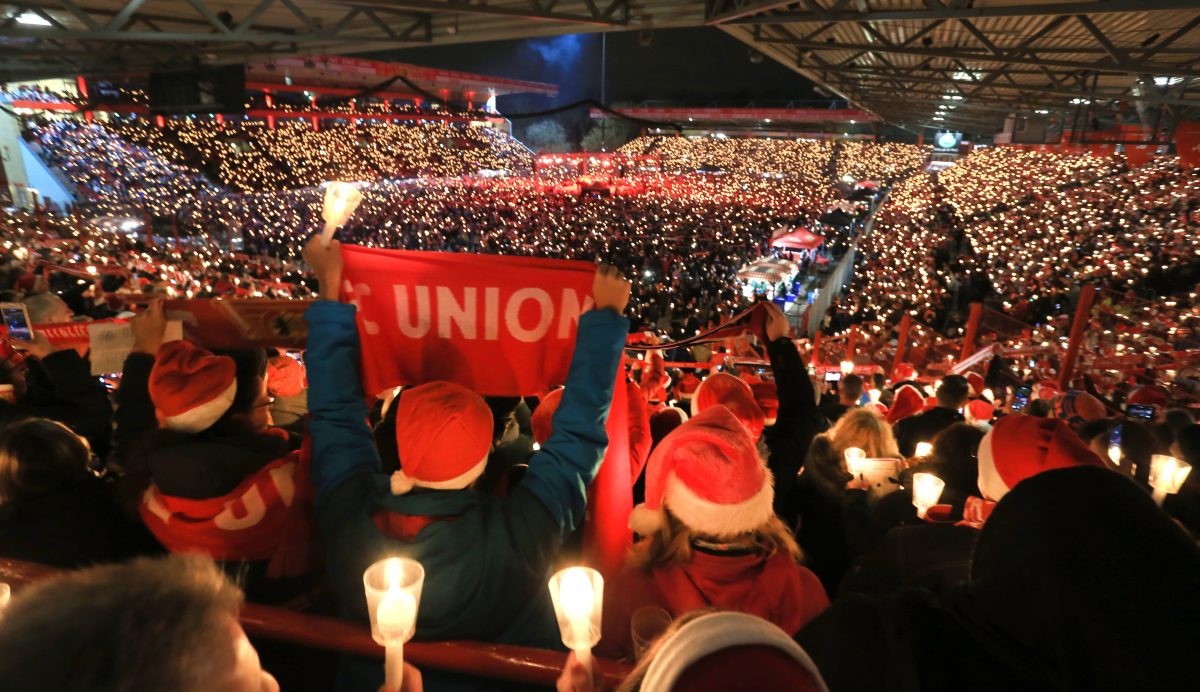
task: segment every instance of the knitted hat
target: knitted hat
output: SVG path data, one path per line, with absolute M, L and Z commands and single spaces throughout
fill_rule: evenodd
M 1085 392 L 1079 391 L 1069 391 L 1055 403 L 1055 413 L 1057 417 L 1066 420 L 1071 426 L 1080 425 L 1095 420 L 1100 420 L 1107 417 L 1107 412 L 1103 404 L 1095 397 Z
M 916 373 L 914 366 L 908 363 L 901 363 L 893 369 L 893 381 L 898 382 L 906 381 L 915 379 Z
M 998 501 L 1021 481 L 1047 470 L 1083 466 L 1105 466 L 1104 462 L 1082 442 L 1063 420 L 1022 415 L 1013 415 L 1002 419 L 983 437 L 978 450 L 979 472 L 978 487 L 988 500 Z
M 892 405 L 887 414 L 887 423 L 892 424 L 918 413 L 924 408 L 925 399 L 921 392 L 915 387 L 911 385 L 904 385 L 896 391 Z
M 698 533 L 718 537 L 727 537 L 749 532 L 763 525 L 773 514 L 773 479 L 755 450 L 755 443 L 739 420 L 725 407 L 716 405 L 700 413 L 665 437 L 651 454 L 646 468 L 645 503 L 635 507 L 630 518 L 630 528 L 642 535 L 648 535 L 666 524 L 664 509 L 668 509 L 683 523 Z
M 231 357 L 217 356 L 189 342 L 180 340 L 163 344 L 158 350 L 149 380 L 149 393 L 160 424 L 166 428 L 186 433 L 197 433 L 207 429 L 217 422 L 231 406 L 237 393 L 237 365 Z
M 674 388 L 675 396 L 682 401 L 690 401 L 701 384 L 701 381 L 695 374 L 688 372 L 682 376 Z
M 710 692 L 736 690 L 787 690 L 791 692 L 827 692 L 827 687 L 814 662 L 794 640 L 776 625 L 749 614 L 733 612 L 716 612 L 703 615 L 683 625 L 657 650 L 640 686 L 641 692 Z
M 404 390 L 397 401 L 396 430 L 397 449 L 401 468 L 391 476 L 392 493 L 398 495 L 407 493 L 414 487 L 437 489 L 461 489 L 468 486 L 481 475 L 485 467 L 492 439 L 493 423 L 491 411 L 481 396 L 457 384 L 439 381 Z
M 540 398 L 538 405 L 531 415 L 531 425 L 534 440 L 540 445 L 544 444 L 552 434 L 552 419 L 561 400 L 563 389 L 559 388 L 552 391 Z
M 971 372 L 966 374 L 966 378 L 974 396 L 982 396 L 983 391 L 986 387 L 985 381 L 983 377 L 977 373 Z
M 1152 385 L 1146 385 L 1133 390 L 1125 403 L 1128 405 L 1156 406 L 1161 409 L 1165 408 L 1169 405 L 1170 397 L 1169 393 L 1160 386 Z
M 272 396 L 287 398 L 297 396 L 303 392 L 306 387 L 306 373 L 304 367 L 295 359 L 285 355 L 273 357 L 269 362 L 267 368 L 267 378 L 268 390 Z
M 765 382 L 761 381 L 751 385 L 751 389 L 756 402 L 763 413 L 765 426 L 771 426 L 775 424 L 777 417 L 779 406 L 778 394 L 775 382 Z
M 764 424 L 764 414 L 755 401 L 753 392 L 746 383 L 734 376 L 727 373 L 715 373 L 703 380 L 691 402 L 692 417 L 718 404 L 722 405 L 735 415 L 750 433 L 753 439 L 757 440 L 761 435 Z

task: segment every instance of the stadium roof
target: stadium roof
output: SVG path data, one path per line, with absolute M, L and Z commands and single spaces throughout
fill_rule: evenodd
M 1120 105 L 1186 107 L 1200 106 L 1200 96 L 1187 96 L 1188 87 L 1200 76 L 1200 10 L 1197 0 L 808 0 L 784 3 L 776 0 L 715 0 L 705 20 L 863 108 L 893 123 L 946 127 L 982 132 L 997 128 L 1009 112 L 1072 118 L 1077 111 L 1106 112 Z
M 1126 108 L 1166 107 L 1171 112 L 1200 105 L 1200 98 L 1187 93 L 1200 72 L 1200 0 L 668 0 L 348 0 L 17 0 L 0 3 L 0 80 L 176 67 L 199 61 L 214 63 L 262 60 L 297 55 L 357 53 L 425 44 L 448 44 L 595 31 L 639 30 L 706 25 L 717 27 L 860 107 L 895 123 L 989 132 L 1012 112 L 1069 117 Z
M 747 107 L 717 107 L 634 106 L 629 108 L 621 107 L 614 109 L 620 114 L 641 120 L 680 124 L 760 126 L 764 124 L 779 126 L 814 125 L 840 125 L 878 122 L 878 117 L 871 113 L 856 109 Z M 589 114 L 593 119 L 614 117 L 608 112 L 593 108 Z

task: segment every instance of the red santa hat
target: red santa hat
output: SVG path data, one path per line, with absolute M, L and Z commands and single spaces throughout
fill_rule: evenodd
M 531 423 L 533 438 L 540 445 L 545 444 L 552 433 L 552 419 L 561 400 L 563 389 L 559 388 L 552 391 L 540 398 L 538 405 L 531 415 Z
M 764 414 L 755 401 L 753 392 L 747 384 L 738 378 L 728 373 L 715 373 L 703 380 L 691 402 L 691 412 L 693 417 L 718 404 L 723 406 L 733 413 L 755 440 L 761 435 L 764 424 Z
M 791 692 L 827 692 L 828 688 L 815 664 L 805 651 L 786 633 L 774 624 L 749 614 L 734 612 L 716 612 L 699 616 L 682 626 L 657 649 L 640 686 L 641 692 L 721 692 L 744 689 L 765 690 L 787 690 Z
M 990 423 L 994 415 L 995 407 L 990 403 L 982 399 L 974 399 L 967 404 L 966 411 L 968 420 L 975 423 Z
M 158 350 L 149 380 L 149 392 L 159 422 L 163 427 L 185 433 L 197 433 L 209 428 L 223 416 L 233 403 L 237 390 L 235 360 L 226 356 L 217 356 L 187 341 L 173 341 L 162 345 Z
M 667 407 L 650 415 L 650 425 L 652 440 L 656 443 L 688 420 L 689 416 L 684 410 L 676 407 Z
M 267 383 L 269 392 L 272 396 L 285 398 L 297 396 L 303 392 L 306 387 L 306 375 L 304 367 L 294 358 L 284 355 L 280 355 L 269 360 L 267 368 Z
M 915 379 L 916 373 L 914 366 L 908 363 L 901 363 L 893 369 L 893 381 L 898 382 L 906 381 Z
M 666 525 L 665 509 L 694 531 L 714 537 L 729 537 L 755 530 L 767 522 L 773 514 L 773 492 L 772 477 L 757 453 L 755 443 L 739 420 L 725 407 L 716 405 L 698 414 L 665 437 L 653 451 L 647 463 L 645 502 L 633 509 L 629 526 L 640 535 L 648 535 Z
M 1050 400 L 1055 399 L 1061 395 L 1062 391 L 1056 381 L 1047 379 L 1039 382 L 1035 387 L 1035 398 L 1040 399 L 1045 399 Z
M 761 381 L 750 385 L 755 400 L 763 414 L 765 426 L 771 426 L 775 424 L 778 414 L 779 404 L 777 388 L 774 382 Z
M 924 396 L 917 388 L 911 385 L 904 385 L 896 391 L 892 405 L 887 414 L 887 423 L 892 424 L 918 413 L 924 408 Z
M 978 486 L 987 500 L 998 501 L 1021 481 L 1047 470 L 1084 466 L 1105 466 L 1104 462 L 1082 442 L 1062 419 L 1014 415 L 999 420 L 982 440 L 978 450 L 979 471 Z
M 481 396 L 457 384 L 439 381 L 404 390 L 397 401 L 396 431 L 397 449 L 401 468 L 391 476 L 392 494 L 405 494 L 415 487 L 446 490 L 465 488 L 477 479 L 485 468 L 493 432 L 493 419 L 491 411 Z
M 701 380 L 694 374 L 690 372 L 683 375 L 675 386 L 674 389 L 675 396 L 682 401 L 690 401 L 701 384 Z
M 1127 400 L 1127 405 L 1157 406 L 1160 409 L 1166 408 L 1169 404 L 1170 400 L 1170 394 L 1162 387 L 1155 385 L 1146 385 L 1133 390 L 1130 394 Z
M 970 372 L 965 375 L 970 389 L 975 396 L 982 396 L 983 392 L 986 387 L 985 380 L 981 374 Z

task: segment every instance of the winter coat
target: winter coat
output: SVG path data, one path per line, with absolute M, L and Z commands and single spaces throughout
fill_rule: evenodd
M 587 486 L 595 474 L 607 443 L 605 424 L 628 325 L 627 319 L 607 310 L 594 310 L 581 316 L 572 365 L 550 439 L 531 459 L 527 473 L 509 497 L 488 496 L 471 490 L 415 490 L 403 495 L 392 495 L 370 432 L 357 365 L 359 351 L 354 306 L 318 300 L 305 312 L 309 327 L 307 350 L 316 517 L 328 548 L 328 572 L 344 614 L 364 623 L 368 621 L 361 576 L 374 561 L 398 554 L 421 562 L 426 574 L 415 633 L 418 639 L 439 640 L 463 638 L 530 645 L 561 646 L 546 583 L 563 540 L 584 519 Z
M 952 689 L 967 692 L 998 692 L 1002 690 L 1051 690 L 1062 692 L 1147 690 L 1174 692 L 1200 689 L 1200 670 L 1186 654 L 1200 618 L 1200 548 L 1154 504 L 1146 492 L 1131 480 L 1105 468 L 1085 467 L 1047 471 L 1021 482 L 999 502 L 981 532 L 971 562 L 968 584 L 937 600 L 920 591 L 889 598 L 842 598 L 796 637 L 816 663 L 831 690 L 879 692 Z M 863 665 L 863 651 L 870 652 L 870 665 Z
M 88 441 L 94 454 L 102 458 L 108 453 L 111 441 L 113 412 L 106 388 L 90 373 L 90 364 L 73 349 L 54 352 L 41 359 L 27 360 L 29 367 L 26 375 L 28 391 L 24 398 L 12 406 L 9 416 L 49 418 L 63 423 Z
M 600 645 L 602 652 L 609 655 L 628 656 L 633 652 L 630 619 L 640 607 L 660 607 L 676 618 L 696 609 L 712 608 L 750 613 L 773 623 L 792 635 L 829 606 L 829 599 L 816 576 L 783 552 L 769 557 L 757 552 L 723 553 L 693 547 L 692 558 L 688 563 L 655 566 L 652 570 L 626 569 L 606 584 L 602 625 L 604 630 Z
M 840 594 L 857 593 L 871 595 L 897 594 L 905 589 L 922 588 L 936 594 L 944 594 L 964 584 L 968 580 L 971 555 L 979 534 L 977 529 L 962 525 L 921 523 L 893 528 L 885 534 L 879 546 L 862 558 L 844 578 L 840 586 Z
M 0 505 L 0 556 L 70 569 L 106 562 L 117 561 L 139 555 L 161 553 L 163 549 L 140 522 L 125 515 L 119 510 L 112 484 L 102 479 L 89 478 L 78 484 Z
M 764 430 L 763 440 L 768 450 L 767 465 L 774 477 L 774 510 L 790 524 L 794 513 L 793 491 L 806 454 L 813 441 L 826 427 L 825 421 L 818 409 L 815 392 L 805 366 L 793 341 L 787 338 L 781 338 L 767 344 L 767 352 L 775 379 L 779 406 L 775 425 Z

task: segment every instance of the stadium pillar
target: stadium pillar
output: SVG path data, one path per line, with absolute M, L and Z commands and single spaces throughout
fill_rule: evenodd
M 844 359 L 850 361 L 854 360 L 857 345 L 858 329 L 856 325 L 850 327 L 845 350 Z
M 905 360 L 907 353 L 908 340 L 912 322 L 910 313 L 905 312 L 901 319 L 898 329 L 897 344 L 896 352 L 891 375 L 894 377 L 894 373 Z
M 1084 333 L 1088 324 L 1095 297 L 1096 289 L 1094 285 L 1089 284 L 1084 286 L 1081 291 L 1072 324 L 1067 351 L 1063 361 L 1059 379 L 1059 387 L 1065 390 L 1074 372 L 1082 344 Z
M 314 131 L 315 132 L 319 131 L 319 118 L 314 115 L 311 119 L 312 126 Z M 314 93 L 310 98 L 310 104 L 311 110 L 315 112 L 317 109 L 316 96 Z
M 810 361 L 813 366 L 820 364 L 821 360 L 820 350 L 822 342 L 822 332 L 818 329 L 813 336 L 812 346 L 813 352 Z
M 983 304 L 977 302 L 971 304 L 968 321 L 965 329 L 959 361 L 964 360 L 974 352 L 975 348 L 975 342 L 977 337 L 979 324 L 982 316 Z
M 918 147 L 922 147 L 924 144 L 924 139 L 923 130 L 918 131 Z
M 268 109 L 273 109 L 273 98 L 269 90 L 264 90 L 265 104 Z M 275 126 L 275 117 L 272 115 L 268 115 L 267 118 L 268 129 L 274 130 Z
M 76 76 L 76 87 L 79 95 L 86 104 L 89 100 L 89 94 L 86 82 L 83 76 Z M 89 123 L 93 122 L 93 112 L 90 110 L 86 110 L 84 114 L 85 121 Z

